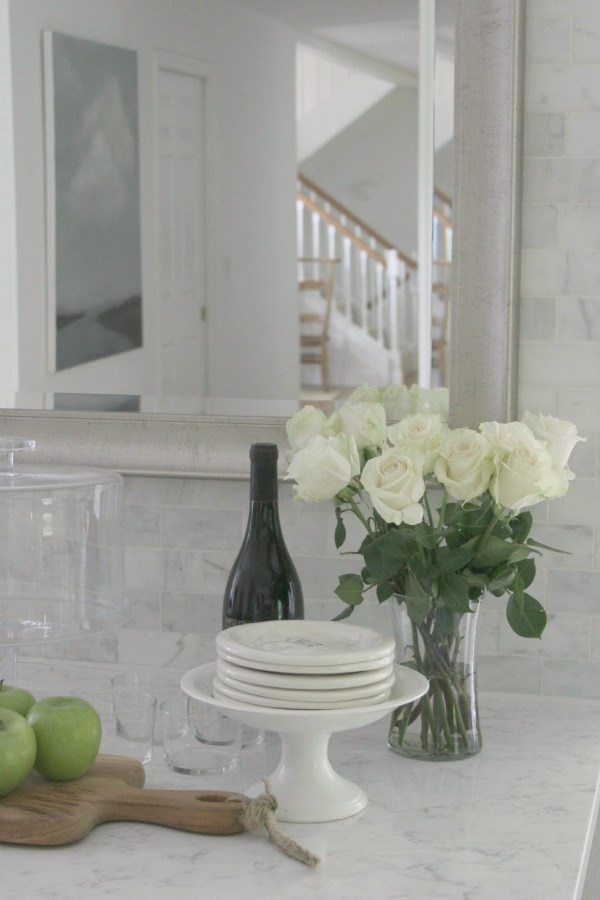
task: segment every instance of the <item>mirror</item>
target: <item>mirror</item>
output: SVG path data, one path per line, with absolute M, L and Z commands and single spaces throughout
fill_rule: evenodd
M 14 322 L 4 315 L 6 346 L 15 335 L 15 360 L 0 357 L 0 385 L 8 407 L 12 381 L 17 408 L 133 412 L 139 394 L 142 412 L 224 413 L 236 409 L 235 398 L 253 399 L 246 409 L 276 415 L 292 412 L 298 399 L 299 365 L 290 365 L 291 351 L 298 346 L 294 247 L 295 144 L 302 170 L 396 246 L 409 263 L 422 246 L 417 231 L 417 81 L 420 8 L 436 6 L 436 0 L 382 0 L 375 9 L 366 1 L 285 4 L 268 0 L 200 0 L 166 33 L 156 22 L 142 23 L 132 0 L 129 21 L 120 27 L 116 0 L 108 0 L 104 30 L 89 19 L 96 0 L 87 0 L 63 16 L 54 0 L 43 14 L 34 1 L 11 2 L 10 41 L 14 99 L 17 305 Z M 351 315 L 336 317 L 331 329 L 332 384 L 349 390 L 364 380 L 381 382 L 416 378 L 416 314 L 392 329 L 384 319 L 396 278 L 390 267 L 375 269 L 369 256 L 363 315 L 361 253 L 352 242 L 349 261 L 340 264 L 339 306 L 351 296 Z M 296 134 L 293 91 L 295 47 L 305 36 L 321 52 L 317 72 L 328 62 L 327 79 L 348 71 L 346 93 L 326 96 L 322 104 L 357 98 L 363 103 L 336 124 L 344 137 L 327 135 L 307 146 L 305 115 Z M 194 104 L 192 121 L 205 123 L 204 135 L 193 135 L 183 151 L 198 154 L 187 172 L 181 162 L 176 111 L 182 100 Z M 397 302 L 400 311 L 417 304 L 415 271 L 408 268 Z M 454 0 L 437 0 L 436 16 L 447 35 L 454 17 Z M 238 58 L 245 31 L 252 40 L 262 38 L 261 54 Z M 325 241 L 315 248 L 313 234 L 299 255 L 326 255 Z M 316 374 L 315 366 L 302 366 L 303 382 Z M 379 297 L 383 308 L 381 334 L 376 336 Z M 332 255 L 343 256 L 346 248 L 339 237 Z M 154 0 L 156 19 L 165 0 Z M 403 346 L 391 347 L 390 331 Z M 142 274 L 138 234 L 141 219 Z
M 499 0 L 482 5 L 475 0 L 463 0 L 459 3 L 456 35 L 459 65 L 456 81 L 455 132 L 455 206 L 456 238 L 453 272 L 453 335 L 450 363 L 451 408 L 454 420 L 466 425 L 490 418 L 504 418 L 514 406 L 517 282 L 520 134 L 520 66 L 523 25 L 522 3 L 506 4 Z M 216 419 L 193 416 L 165 417 L 154 413 L 140 416 L 41 412 L 5 411 L 1 418 L 4 432 L 26 433 L 37 438 L 39 458 L 110 466 L 124 472 L 219 477 L 243 477 L 247 467 L 247 446 L 254 440 L 285 441 L 281 419 Z M 497 126 L 499 119 L 507 124 L 499 136 Z

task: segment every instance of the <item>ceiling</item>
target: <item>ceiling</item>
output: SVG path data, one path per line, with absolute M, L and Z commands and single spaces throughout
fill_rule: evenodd
M 286 23 L 304 34 L 339 45 L 374 60 L 402 68 L 416 71 L 418 67 L 418 44 L 419 0 L 235 0 L 240 4 Z M 454 20 L 457 0 L 436 0 L 436 31 L 441 45 L 446 53 L 451 53 L 454 39 Z

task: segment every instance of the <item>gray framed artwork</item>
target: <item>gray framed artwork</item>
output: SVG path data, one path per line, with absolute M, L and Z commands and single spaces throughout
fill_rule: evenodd
M 137 69 L 137 52 L 52 32 L 44 32 L 45 115 L 47 183 L 48 289 L 48 370 L 53 372 L 142 347 L 142 312 Z

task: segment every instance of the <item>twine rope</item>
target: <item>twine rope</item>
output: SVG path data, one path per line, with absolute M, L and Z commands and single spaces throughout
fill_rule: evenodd
M 265 792 L 253 799 L 245 798 L 242 810 L 242 823 L 245 829 L 256 834 L 264 827 L 273 843 L 283 851 L 286 855 L 307 865 L 313 867 L 320 863 L 319 857 L 303 847 L 282 832 L 276 821 L 275 814 L 278 805 L 275 797 L 271 791 L 269 781 L 264 779 Z

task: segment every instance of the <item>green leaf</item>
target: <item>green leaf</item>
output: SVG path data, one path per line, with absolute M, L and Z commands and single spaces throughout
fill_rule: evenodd
M 363 582 L 360 576 L 355 574 L 346 574 L 339 577 L 339 583 L 334 592 L 342 601 L 352 606 L 359 605 L 363 600 L 362 592 L 363 590 Z
M 532 552 L 530 548 L 525 545 L 519 545 L 517 546 L 513 545 L 514 548 L 509 557 L 510 561 L 515 563 L 523 560 L 529 558 Z
M 375 581 L 379 583 L 390 579 L 402 569 L 416 550 L 416 541 L 411 534 L 396 529 L 388 531 L 373 541 L 363 546 L 361 551 L 367 565 Z
M 353 612 L 354 606 L 351 605 L 346 607 L 338 614 L 334 617 L 332 621 L 340 621 L 350 616 Z
M 452 610 L 450 607 L 439 607 L 436 612 L 436 629 L 442 634 L 451 635 L 457 630 L 457 611 Z M 467 613 L 469 610 L 465 610 Z
M 360 574 L 363 582 L 366 585 L 372 584 L 376 583 L 374 578 L 367 567 L 363 567 Z
M 448 574 L 441 578 L 439 584 L 440 595 L 444 602 L 444 605 L 454 612 L 464 613 L 470 611 L 470 606 L 468 588 L 468 584 L 461 576 L 454 574 Z
M 334 538 L 336 549 L 339 549 L 345 542 L 347 533 L 341 512 L 338 507 L 336 510 L 337 522 L 334 534 Z
M 419 545 L 424 547 L 427 549 L 432 549 L 436 547 L 438 539 L 435 533 L 433 533 L 427 525 L 422 524 L 417 526 L 413 527 L 413 534 L 414 538 Z
M 466 583 L 471 587 L 481 591 L 485 590 L 487 587 L 487 580 L 485 576 L 477 573 L 473 573 L 470 569 L 465 569 L 461 574 Z
M 533 518 L 531 512 L 527 511 L 523 511 L 509 522 L 510 525 L 514 541 L 518 543 L 522 543 L 525 541 L 529 534 L 533 525 Z
M 467 542 L 469 543 L 451 550 L 444 548 L 439 551 L 436 556 L 436 560 L 437 566 L 442 573 L 449 573 L 456 572 L 467 566 L 473 557 L 473 552 L 472 541 Z
M 384 602 L 390 598 L 395 593 L 394 588 L 389 582 L 378 583 L 376 590 L 377 597 L 380 604 Z
M 526 592 L 523 597 L 523 602 L 519 603 L 511 596 L 508 601 L 506 611 L 506 617 L 513 631 L 519 636 L 528 638 L 541 637 L 547 622 L 546 612 L 538 601 Z
M 527 588 L 534 581 L 536 573 L 535 559 L 529 558 L 518 562 L 516 567 L 522 580 L 524 588 Z
M 473 561 L 476 568 L 495 567 L 501 563 L 511 559 L 513 554 L 517 551 L 517 545 L 511 542 L 506 541 L 493 535 L 488 535 L 482 547 L 474 556 Z
M 410 566 L 406 581 L 406 592 L 413 596 L 431 596 L 433 586 L 437 573 L 432 564 L 417 557 L 413 557 L 410 561 Z
M 527 546 L 548 550 L 552 552 L 561 553 L 567 555 L 571 555 L 570 551 L 564 551 L 560 549 L 547 545 L 537 541 L 532 538 L 528 538 L 526 542 Z
M 505 565 L 501 565 L 490 573 L 490 580 L 488 584 L 488 590 L 497 596 L 501 596 L 514 581 L 516 576 L 515 568 Z
M 404 600 L 406 607 L 407 613 L 411 621 L 419 625 L 426 617 L 430 610 L 430 599 L 426 596 L 417 597 L 413 596 L 406 596 Z

